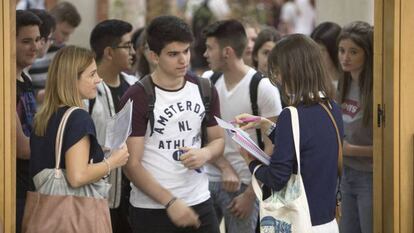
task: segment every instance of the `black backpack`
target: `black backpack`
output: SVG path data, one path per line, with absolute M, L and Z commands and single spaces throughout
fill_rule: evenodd
M 205 108 L 205 116 L 202 122 L 201 129 L 202 134 L 201 137 L 202 146 L 206 145 L 207 141 L 207 122 L 210 121 L 210 111 L 211 111 L 210 107 L 212 94 L 213 90 L 213 86 L 210 81 L 210 80 L 205 78 L 201 78 L 197 76 L 195 76 L 199 90 L 201 98 Z M 154 114 L 154 107 L 156 99 L 154 87 L 154 83 L 153 83 L 150 75 L 146 75 L 138 81 L 137 80 L 136 84 L 142 86 L 145 92 L 148 99 L 148 109 L 146 118 L 150 123 L 150 136 L 152 136 L 154 132 L 154 125 L 155 121 Z
M 257 102 L 258 90 L 258 86 L 263 77 L 263 76 L 260 72 L 256 72 L 253 76 L 249 85 L 249 89 L 251 105 L 253 115 L 258 116 L 259 114 L 259 110 Z M 256 132 L 258 144 L 261 149 L 264 149 L 264 144 L 262 138 L 261 130 L 256 128 Z M 211 83 L 215 84 L 222 75 L 222 73 L 218 72 L 214 72 L 212 76 L 210 76 Z

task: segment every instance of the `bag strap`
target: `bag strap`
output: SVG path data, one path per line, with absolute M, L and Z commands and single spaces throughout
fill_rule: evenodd
M 338 127 L 334 118 L 330 110 L 324 104 L 320 103 L 319 103 L 328 114 L 328 115 L 331 120 L 331 121 L 335 128 L 337 136 L 338 148 L 338 170 L 339 184 L 341 181 L 343 164 L 343 154 L 342 141 L 340 136 Z
M 261 73 L 257 71 L 253 76 L 250 82 L 249 87 L 250 99 L 251 103 L 251 107 L 253 115 L 258 116 L 259 116 L 258 97 L 258 88 L 259 84 L 263 77 Z M 264 144 L 262 138 L 262 134 L 260 129 L 256 129 L 256 133 L 257 139 L 258 144 L 261 149 L 264 149 Z
M 252 184 L 253 190 L 258 200 L 261 201 L 263 200 L 263 193 L 262 189 L 259 184 L 255 176 L 256 171 L 263 165 L 261 164 L 256 166 L 252 174 L 252 178 L 251 182 Z
M 79 107 L 71 107 L 67 110 L 66 110 L 63 116 L 59 125 L 56 137 L 55 148 L 55 169 L 58 170 L 60 169 L 61 153 L 62 149 L 63 139 L 65 127 L 69 117 L 72 113 L 74 111 L 77 109 L 79 109 Z
M 340 136 L 338 127 L 334 118 L 331 112 L 324 104 L 320 103 L 319 103 L 326 112 L 327 112 L 330 119 L 335 128 L 337 136 L 338 148 L 338 186 L 336 196 L 336 204 L 340 209 L 341 198 L 342 200 L 341 185 L 342 174 L 343 164 L 343 150 L 342 141 Z M 338 212 L 339 216 L 341 215 L 340 211 Z M 332 106 L 328 103 L 329 105 L 332 110 Z
M 206 145 L 208 143 L 207 126 L 207 122 L 211 121 L 210 116 L 211 109 L 212 89 L 213 91 L 212 86 L 213 87 L 210 81 L 210 79 L 198 77 L 197 75 L 196 79 L 202 101 L 205 108 L 205 115 L 203 121 L 202 120 L 201 131 L 202 135 L 201 136 L 201 140 L 202 146 Z
M 153 110 L 154 110 L 155 103 L 156 99 L 155 95 L 154 86 L 150 75 L 147 75 L 138 81 L 137 80 L 137 84 L 143 87 L 145 92 L 148 99 L 148 104 L 147 119 L 148 119 L 150 123 L 150 127 L 151 133 L 150 131 L 150 136 L 152 136 L 154 132 L 154 126 L 155 122 Z
M 300 175 L 301 175 L 300 156 L 300 139 L 299 120 L 297 108 L 296 108 L 292 106 L 288 106 L 290 107 L 286 107 L 290 110 L 291 116 L 292 131 L 293 135 L 295 151 L 297 162 L 297 174 Z
M 209 77 L 211 78 L 209 78 L 212 84 L 215 85 L 218 80 L 223 74 L 224 73 L 218 72 L 213 72 L 213 74 Z
M 296 108 L 292 106 L 288 106 L 290 107 L 286 107 L 290 110 L 291 115 L 292 127 L 293 136 L 295 151 L 298 167 L 297 171 L 297 175 L 300 175 L 300 149 L 299 144 L 300 146 L 300 140 L 299 123 L 298 112 Z M 263 165 L 261 164 L 257 166 L 256 166 L 253 172 L 252 177 L 252 186 L 255 194 L 257 198 L 261 201 L 263 198 L 263 193 L 262 189 L 258 183 L 258 182 L 255 176 L 256 171 Z

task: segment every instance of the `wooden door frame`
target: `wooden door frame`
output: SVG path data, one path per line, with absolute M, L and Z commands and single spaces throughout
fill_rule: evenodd
M 412 101 L 414 98 L 414 67 L 412 63 L 414 59 L 414 46 L 412 42 L 414 35 L 414 29 L 412 28 L 414 4 L 411 0 L 375 0 L 374 39 L 374 178 L 374 232 L 394 232 L 409 233 L 414 232 L 413 222 L 414 197 L 413 184 L 414 176 L 413 142 L 414 126 Z M 385 117 L 381 127 L 377 127 L 378 116 L 377 111 L 378 106 L 382 107 Z
M 2 27 L 0 30 L 0 38 L 2 42 L 0 42 L 0 103 L 0 154 L 1 156 L 0 163 L 0 222 L 2 223 L 4 232 L 15 232 L 15 198 L 16 194 L 15 189 L 15 167 L 16 161 L 15 157 L 16 149 L 15 121 L 16 115 L 15 99 L 16 95 L 16 82 L 15 76 L 16 72 L 15 63 L 15 40 L 16 36 L 15 27 L 15 9 L 16 3 L 14 0 L 6 1 L 0 1 L 0 23 Z

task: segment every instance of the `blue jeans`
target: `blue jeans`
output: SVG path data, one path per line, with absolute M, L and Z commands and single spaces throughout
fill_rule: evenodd
M 371 172 L 359 171 L 344 165 L 344 169 L 341 186 L 342 198 L 342 217 L 340 223 L 340 233 L 373 233 L 373 173 Z
M 211 198 L 213 201 L 214 209 L 215 207 L 217 217 L 219 222 L 224 218 L 226 231 L 228 233 L 254 233 L 255 231 L 258 218 L 259 210 L 258 201 L 256 200 L 254 204 L 253 210 L 250 216 L 246 219 L 241 219 L 234 216 L 227 208 L 231 201 L 246 190 L 247 186 L 248 185 L 242 184 L 239 191 L 233 193 L 229 193 L 225 191 L 221 188 L 222 182 L 209 182 L 209 189 L 211 193 Z

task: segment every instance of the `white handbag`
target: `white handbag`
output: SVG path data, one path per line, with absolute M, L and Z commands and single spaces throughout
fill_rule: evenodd
M 277 192 L 272 192 L 271 196 L 265 200 L 263 200 L 263 193 L 254 174 L 260 166 L 257 166 L 254 171 L 252 178 L 252 183 L 254 191 L 259 201 L 260 209 L 260 233 L 305 233 L 312 232 L 312 227 L 308 203 L 301 175 L 300 170 L 300 145 L 299 141 L 300 137 L 299 130 L 299 122 L 297 109 L 294 107 L 288 107 L 291 113 L 292 127 L 297 163 L 298 165 L 297 174 L 292 173 L 288 182 L 284 188 Z

